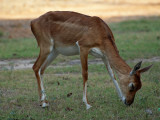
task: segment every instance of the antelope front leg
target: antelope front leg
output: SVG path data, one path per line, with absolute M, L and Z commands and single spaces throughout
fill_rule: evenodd
M 87 109 L 91 108 L 91 105 L 89 105 L 87 97 L 87 87 L 88 73 L 88 60 L 87 62 L 88 58 L 88 49 L 82 48 L 80 48 L 80 54 L 81 62 L 82 70 L 83 84 L 83 102 L 84 102 L 86 106 L 86 110 Z
M 112 69 L 110 65 L 108 60 L 106 59 L 108 58 L 104 58 L 102 59 L 104 63 L 105 64 L 111 78 L 115 86 L 120 99 L 124 102 L 125 101 L 125 97 L 124 97 L 120 88 L 114 74 Z

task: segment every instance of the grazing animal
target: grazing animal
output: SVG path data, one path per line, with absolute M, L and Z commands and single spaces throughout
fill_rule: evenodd
M 43 84 L 42 76 L 45 70 L 56 57 L 60 54 L 67 56 L 80 55 L 81 64 L 82 68 L 83 86 L 83 100 L 88 110 L 91 106 L 87 99 L 87 91 L 88 69 L 88 53 L 96 57 L 102 58 L 103 61 L 109 73 L 109 74 L 113 81 L 117 90 L 119 96 L 123 103 L 127 105 L 131 105 L 133 103 L 136 92 L 141 88 L 140 74 L 150 69 L 152 65 L 141 69 L 140 68 L 142 62 L 138 62 L 132 70 L 125 62 L 120 56 L 116 46 L 113 34 L 108 26 L 103 20 L 98 17 L 94 16 L 93 17 L 74 12 L 64 11 L 50 11 L 43 15 L 38 18 L 31 21 L 31 29 L 37 41 L 39 48 L 40 46 L 40 51 L 39 56 L 36 61 L 33 67 L 37 80 L 38 85 L 38 89 L 42 107 L 45 107 L 49 105 L 47 99 L 46 101 L 46 96 Z M 116 79 L 113 70 L 116 72 L 120 82 L 119 85 Z M 120 83 L 120 88 L 119 86 Z

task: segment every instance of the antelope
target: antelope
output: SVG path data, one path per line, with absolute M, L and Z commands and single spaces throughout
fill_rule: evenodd
M 45 90 L 44 89 L 43 80 L 42 76 L 43 76 L 45 70 L 56 57 L 60 54 L 67 56 L 80 55 L 81 65 L 82 69 L 83 87 L 83 99 L 82 99 L 86 106 L 86 109 L 89 109 L 91 106 L 88 101 L 87 96 L 87 91 L 88 69 L 88 53 L 96 57 L 101 58 L 104 63 L 115 86 L 119 96 L 122 102 L 126 105 L 130 105 L 133 103 L 136 92 L 140 89 L 142 85 L 140 78 L 141 73 L 148 71 L 152 65 L 149 66 L 142 69 L 140 69 L 142 61 L 136 64 L 132 70 L 129 66 L 120 56 L 116 46 L 114 37 L 111 30 L 105 22 L 100 18 L 96 16 L 89 16 L 74 12 L 68 11 L 51 11 L 44 14 L 38 18 L 31 21 L 31 29 L 37 41 L 39 48 L 40 46 L 40 51 L 39 56 L 33 66 L 33 70 L 34 70 L 38 85 L 38 90 L 42 107 L 46 107 L 50 105 L 49 104 L 46 98 Z M 116 78 L 115 73 L 119 79 L 119 85 Z

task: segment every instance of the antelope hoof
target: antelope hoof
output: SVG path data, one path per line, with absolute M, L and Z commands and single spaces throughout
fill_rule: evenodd
M 88 104 L 87 103 L 86 108 L 87 110 L 91 108 L 92 106 Z
M 41 104 L 42 108 L 45 108 L 49 106 L 49 105 L 48 101 L 42 101 Z

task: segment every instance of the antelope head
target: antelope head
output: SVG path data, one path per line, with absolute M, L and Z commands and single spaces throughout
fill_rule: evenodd
M 123 104 L 130 105 L 133 103 L 136 92 L 140 89 L 142 85 L 141 82 L 140 77 L 141 79 L 141 73 L 143 73 L 149 70 L 152 66 L 153 65 L 148 66 L 144 68 L 140 69 L 142 61 L 138 63 L 137 63 L 131 71 L 129 75 L 122 76 L 120 79 L 124 79 L 122 81 L 124 82 L 120 82 L 121 89 L 124 97 L 123 101 L 125 103 Z

